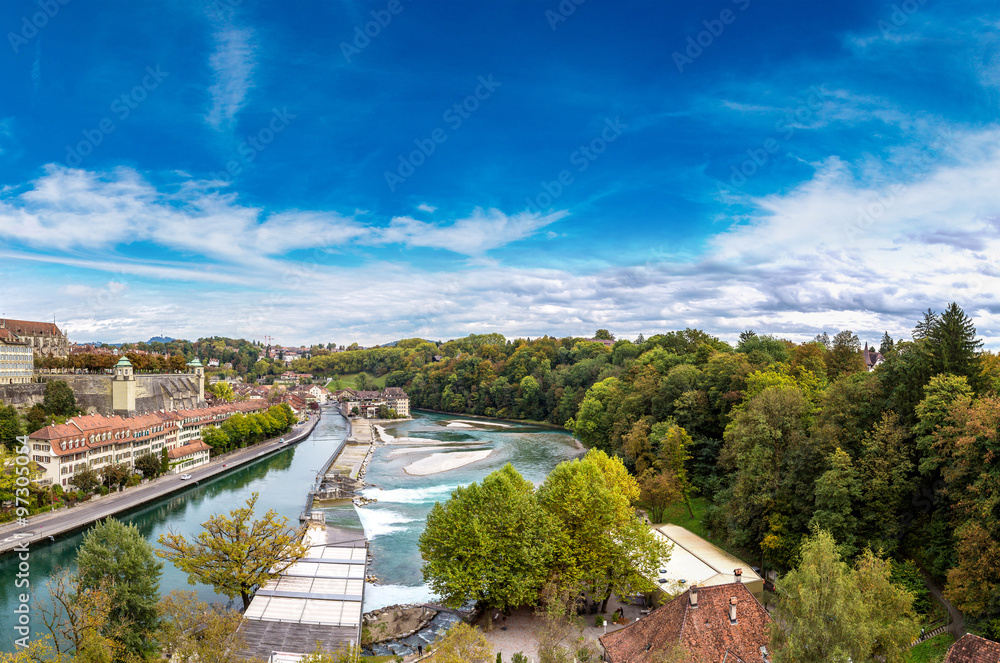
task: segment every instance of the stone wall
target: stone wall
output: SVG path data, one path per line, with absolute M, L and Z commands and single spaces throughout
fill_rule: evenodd
M 18 384 L 0 385 L 0 404 L 7 405 L 13 405 L 19 409 L 23 408 L 26 409 L 31 407 L 36 404 L 41 404 L 44 396 L 45 385 L 37 383 L 28 383 L 26 384 Z
M 136 376 L 136 412 L 140 413 L 157 410 L 188 409 L 198 407 L 198 382 L 197 377 L 189 374 L 154 374 Z M 78 406 L 87 413 L 107 414 L 112 412 L 112 375 L 96 375 L 54 374 L 44 376 L 49 380 L 65 380 L 73 390 Z M 19 408 L 29 408 L 43 399 L 45 383 L 30 384 L 0 385 L 0 402 L 14 405 Z

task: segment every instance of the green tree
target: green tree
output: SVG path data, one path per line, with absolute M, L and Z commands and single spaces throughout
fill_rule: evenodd
M 894 348 L 894 341 L 887 331 L 886 331 L 883 336 L 879 347 L 878 352 L 884 356 L 892 352 Z
M 44 427 L 48 416 L 44 407 L 40 404 L 35 404 L 30 408 L 25 416 L 26 422 L 26 433 L 30 434 Z
M 828 460 L 830 468 L 817 480 L 815 490 L 815 510 L 809 525 L 812 530 L 824 530 L 834 534 L 841 543 L 839 548 L 844 557 L 850 557 L 855 549 L 857 521 L 854 515 L 854 505 L 861 495 L 861 488 L 857 471 L 850 457 L 838 447 Z
M 91 493 L 102 484 L 101 474 L 90 466 L 85 464 L 84 466 L 76 466 L 74 474 L 73 483 L 77 489 L 85 493 Z
M 900 518 L 907 506 L 908 500 L 914 489 L 913 469 L 910 438 L 906 430 L 898 422 L 898 418 L 894 412 L 886 412 L 870 433 L 865 436 L 857 465 L 861 491 L 861 538 L 864 544 L 887 553 L 894 553 L 902 534 Z
M 160 471 L 161 475 L 169 472 L 170 468 L 170 464 L 168 451 L 165 446 L 161 451 L 160 458 Z
M 359 372 L 354 380 L 356 388 L 360 391 L 366 391 L 371 389 L 374 387 L 374 383 L 371 377 L 365 372 Z
M 927 349 L 930 355 L 932 374 L 948 373 L 966 377 L 974 388 L 978 386 L 980 370 L 979 357 L 983 342 L 976 338 L 976 329 L 973 323 L 959 306 L 953 302 L 946 309 L 931 328 L 927 336 Z
M 254 508 L 260 494 L 255 492 L 246 502 L 246 507 L 232 510 L 229 516 L 215 515 L 203 524 L 204 530 L 191 543 L 180 533 L 172 532 L 159 536 L 158 542 L 165 548 L 157 551 L 158 555 L 170 561 L 187 574 L 190 583 L 202 582 L 211 585 L 219 592 L 230 598 L 240 597 L 246 610 L 256 588 L 275 578 L 303 557 L 308 547 L 302 542 L 303 530 L 289 527 L 287 518 L 281 517 L 273 510 L 268 510 L 261 519 L 253 520 Z
M 595 333 L 593 338 L 600 340 L 608 340 L 615 341 L 615 336 L 610 332 L 606 329 L 598 329 Z
M 97 588 L 82 587 L 79 576 L 64 571 L 55 574 L 47 581 L 48 599 L 36 606 L 36 614 L 48 632 L 44 638 L 37 641 L 43 643 L 38 657 L 5 659 L 0 654 L 0 661 L 8 660 L 37 662 L 51 660 L 61 663 L 138 663 L 145 659 L 126 645 L 125 641 L 133 637 L 131 622 L 113 618 L 115 603 L 111 579 L 104 579 Z
M 161 474 L 161 456 L 152 452 L 147 452 L 135 458 L 134 465 L 135 469 L 141 471 L 144 478 L 149 479 L 155 478 Z
M 110 489 L 115 487 L 124 485 L 131 473 L 122 463 L 109 463 L 100 470 L 103 484 Z
M 621 383 L 617 378 L 611 377 L 595 384 L 588 390 L 575 419 L 567 423 L 567 427 L 571 424 L 575 434 L 585 446 L 607 450 L 611 448 L 611 432 L 615 422 L 615 415 L 618 405 L 622 399 Z
M 45 389 L 42 406 L 47 414 L 58 416 L 74 416 L 78 411 L 74 394 L 71 387 L 63 380 L 54 380 L 48 382 Z
M 218 401 L 227 402 L 233 402 L 236 398 L 234 391 L 233 393 L 232 387 L 228 382 L 218 381 L 209 385 L 208 389 L 215 397 Z
M 857 336 L 850 330 L 845 330 L 840 332 L 833 338 L 832 347 L 826 359 L 827 374 L 832 381 L 844 376 L 860 372 L 865 370 L 864 359 L 861 354 L 861 343 Z
M 23 435 L 23 431 L 18 413 L 14 407 L 10 405 L 0 405 L 0 443 L 8 449 L 13 450 L 20 446 L 17 440 L 18 436 Z
M 463 622 L 459 622 L 448 631 L 443 638 L 433 645 L 434 654 L 431 660 L 435 663 L 492 663 L 493 653 L 492 647 L 483 634 L 476 628 Z
M 929 337 L 933 328 L 938 324 L 939 319 L 937 314 L 929 308 L 923 313 L 923 319 L 917 323 L 912 333 L 912 337 L 915 342 Z
M 202 439 L 205 444 L 212 448 L 212 453 L 217 454 L 222 453 L 228 450 L 232 447 L 232 442 L 228 434 L 223 430 L 216 426 L 207 426 L 202 433 Z
M 124 627 L 120 639 L 131 652 L 138 653 L 149 649 L 150 636 L 157 626 L 157 605 L 160 578 L 163 564 L 156 559 L 153 549 L 134 525 L 124 525 L 112 517 L 88 530 L 77 553 L 77 576 L 80 590 L 106 589 L 113 600 L 108 623 Z
M 458 607 L 472 600 L 483 606 L 503 610 L 535 601 L 548 575 L 556 549 L 555 526 L 551 516 L 541 509 L 535 497 L 533 485 L 525 479 L 509 464 L 484 478 L 482 483 L 457 488 L 447 502 L 436 504 L 428 515 L 426 527 L 418 542 L 424 562 L 423 577 L 448 606 Z
M 915 413 L 918 419 L 913 431 L 916 436 L 916 446 L 920 455 L 919 470 L 923 475 L 932 475 L 948 461 L 949 449 L 945 446 L 937 443 L 942 436 L 942 429 L 951 424 L 952 410 L 957 403 L 967 407 L 971 402 L 972 390 L 965 376 L 943 375 L 934 375 L 924 388 L 924 399 L 916 406 Z
M 797 568 L 786 574 L 778 584 L 779 600 L 771 635 L 774 663 L 856 663 L 881 661 L 899 663 L 919 629 L 912 611 L 913 596 L 890 582 L 891 564 L 865 551 L 854 570 L 841 560 L 834 537 L 822 530 L 803 543 L 801 561 Z
M 174 590 L 162 599 L 157 607 L 161 625 L 156 637 L 167 660 L 194 661 L 201 663 L 230 663 L 233 659 L 233 653 L 243 649 L 243 640 L 238 630 L 242 621 L 242 616 L 239 612 L 220 606 L 207 604 L 199 600 L 196 593 Z M 241 655 L 240 661 L 252 661 Z
M 657 540 L 647 526 L 637 518 L 633 504 L 640 498 L 640 489 L 635 479 L 629 475 L 618 458 L 610 457 L 601 450 L 591 449 L 584 458 L 561 463 L 550 473 L 538 491 L 538 499 L 543 508 L 554 516 L 567 543 L 556 561 L 556 570 L 565 585 L 582 584 L 606 607 L 606 602 L 611 593 L 625 594 L 648 590 L 652 583 L 647 579 L 655 574 L 655 569 L 669 557 L 669 549 Z
M 724 434 L 724 444 L 719 457 L 719 467 L 729 473 L 727 490 L 718 496 L 718 518 L 732 540 L 745 548 L 756 549 L 762 545 L 774 561 L 790 566 L 800 538 L 807 528 L 815 481 L 826 469 L 825 460 L 829 452 L 810 443 L 808 435 L 809 416 L 812 406 L 797 386 L 768 387 L 740 409 Z

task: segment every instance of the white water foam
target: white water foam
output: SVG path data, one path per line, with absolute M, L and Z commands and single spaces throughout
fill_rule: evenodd
M 393 489 L 367 488 L 360 492 L 364 497 L 377 499 L 381 503 L 416 504 L 437 502 L 447 500 L 458 484 L 442 484 L 428 487 L 411 489 L 405 488 Z M 364 508 L 358 510 L 364 511 Z
M 368 584 L 365 588 L 364 605 L 363 609 L 367 612 L 392 605 L 405 604 L 434 603 L 437 599 L 428 585 L 410 586 L 389 584 L 385 585 L 373 584 Z
M 368 507 L 356 508 L 366 536 L 370 540 L 378 536 L 400 531 L 407 529 L 406 523 L 418 522 L 418 519 L 407 517 L 394 511 Z

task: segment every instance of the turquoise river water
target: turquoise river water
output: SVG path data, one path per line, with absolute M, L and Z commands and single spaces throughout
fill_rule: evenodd
M 527 479 L 538 485 L 556 464 L 579 454 L 571 436 L 560 431 L 514 424 L 477 423 L 457 417 L 417 412 L 414 419 L 389 426 L 388 432 L 397 437 L 429 438 L 456 445 L 481 444 L 494 451 L 486 460 L 431 476 L 409 476 L 402 469 L 427 453 L 393 454 L 403 447 L 379 446 L 367 471 L 365 495 L 379 501 L 359 509 L 349 504 L 326 509 L 328 523 L 355 528 L 360 517 L 374 557 L 370 571 L 380 579 L 380 584 L 366 586 L 365 611 L 393 604 L 433 600 L 433 596 L 423 581 L 417 541 L 426 517 L 435 502 L 446 500 L 455 487 L 477 481 L 509 461 Z M 123 522 L 134 524 L 155 548 L 159 535 L 176 530 L 190 537 L 196 535 L 209 517 L 238 507 L 254 492 L 259 492 L 258 512 L 270 508 L 296 524 L 317 472 L 346 434 L 348 424 L 333 407 L 324 407 L 323 418 L 311 436 L 299 444 L 149 505 L 118 515 Z M 46 581 L 60 569 L 73 570 L 76 551 L 84 537 L 82 532 L 57 538 L 55 542 L 33 545 L 29 554 L 32 601 L 47 601 Z M 15 554 L 0 556 L 0 650 L 13 651 L 15 615 L 20 589 L 14 585 L 18 562 Z M 229 601 L 205 585 L 189 585 L 185 574 L 165 562 L 160 587 L 162 595 L 175 589 L 195 590 L 204 601 Z M 39 616 L 33 614 L 30 625 L 37 634 L 44 628 Z

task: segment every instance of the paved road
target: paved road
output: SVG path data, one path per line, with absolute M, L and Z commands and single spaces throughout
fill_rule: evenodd
M 218 457 L 208 464 L 190 470 L 191 480 L 182 480 L 179 475 L 169 474 L 153 480 L 145 484 L 87 502 L 71 508 L 64 508 L 52 513 L 32 516 L 25 525 L 18 525 L 16 521 L 0 527 L 0 554 L 11 550 L 25 541 L 29 544 L 51 538 L 63 533 L 75 530 L 106 517 L 181 490 L 250 462 L 257 458 L 303 440 L 312 432 L 319 420 L 319 414 L 313 414 L 306 424 L 297 426 L 282 438 L 274 439 Z

